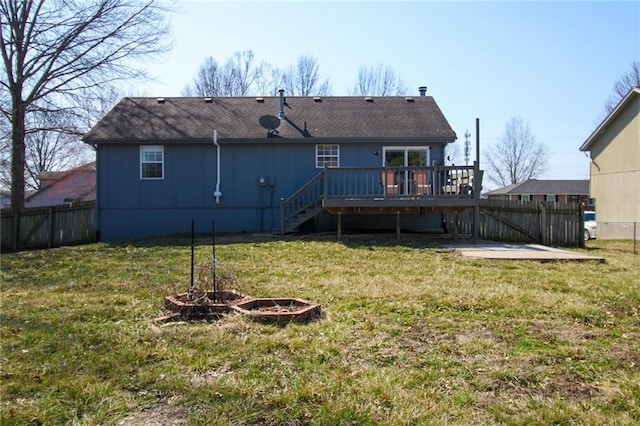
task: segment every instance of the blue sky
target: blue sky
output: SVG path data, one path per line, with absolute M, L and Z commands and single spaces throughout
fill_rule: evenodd
M 640 2 L 530 2 L 332 1 L 274 1 L 180 0 L 178 12 L 173 18 L 174 49 L 161 61 L 150 65 L 148 71 L 158 79 L 153 83 L 135 88 L 137 92 L 150 96 L 180 96 L 185 86 L 190 83 L 205 57 L 212 56 L 221 64 L 238 51 L 253 50 L 259 60 L 281 67 L 293 64 L 301 55 L 310 54 L 316 58 L 323 76 L 329 77 L 333 95 L 347 95 L 361 66 L 389 65 L 396 70 L 411 93 L 417 95 L 419 86 L 426 85 L 458 136 L 459 153 L 462 158 L 465 131 L 469 130 L 475 142 L 475 119 L 480 118 L 481 149 L 496 142 L 503 133 L 506 122 L 513 116 L 523 117 L 538 138 L 548 146 L 551 156 L 545 179 L 589 179 L 589 161 L 578 149 L 603 118 L 603 107 L 617 78 L 630 69 L 631 61 L 640 60 Z

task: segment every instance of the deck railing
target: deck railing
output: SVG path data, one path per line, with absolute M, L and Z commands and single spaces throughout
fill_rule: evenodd
M 399 202 L 404 199 L 440 200 L 445 199 L 474 199 L 473 184 L 474 166 L 431 166 L 429 167 L 348 167 L 326 168 L 313 178 L 286 200 L 281 200 L 281 229 L 285 232 L 301 221 L 300 212 L 308 214 L 322 208 L 322 200 L 395 200 Z
M 429 167 L 351 167 L 327 168 L 324 175 L 324 198 L 332 199 L 356 198 L 360 199 L 373 198 L 401 198 L 405 197 L 418 198 L 473 198 L 473 166 L 433 166 Z

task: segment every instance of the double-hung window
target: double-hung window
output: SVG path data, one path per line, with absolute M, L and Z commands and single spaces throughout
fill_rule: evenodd
M 142 180 L 164 179 L 164 159 L 163 146 L 159 145 L 140 146 L 140 176 Z
M 323 144 L 321 145 L 316 145 L 316 168 L 333 167 L 339 167 L 339 145 L 335 144 Z

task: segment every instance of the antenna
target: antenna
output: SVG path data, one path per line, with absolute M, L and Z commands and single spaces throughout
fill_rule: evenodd
M 471 134 L 470 134 L 467 129 L 464 135 L 465 139 L 464 151 L 465 161 L 465 165 L 469 166 L 468 165 L 470 157 L 470 138 Z

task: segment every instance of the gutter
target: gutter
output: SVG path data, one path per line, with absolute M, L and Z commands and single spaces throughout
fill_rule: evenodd
M 215 190 L 213 194 L 216 199 L 216 204 L 220 204 L 220 198 L 222 195 L 220 188 L 221 173 L 220 169 L 221 165 L 220 154 L 220 146 L 217 140 L 217 131 L 215 128 L 213 131 L 213 142 L 217 149 L 217 175 L 216 186 Z

